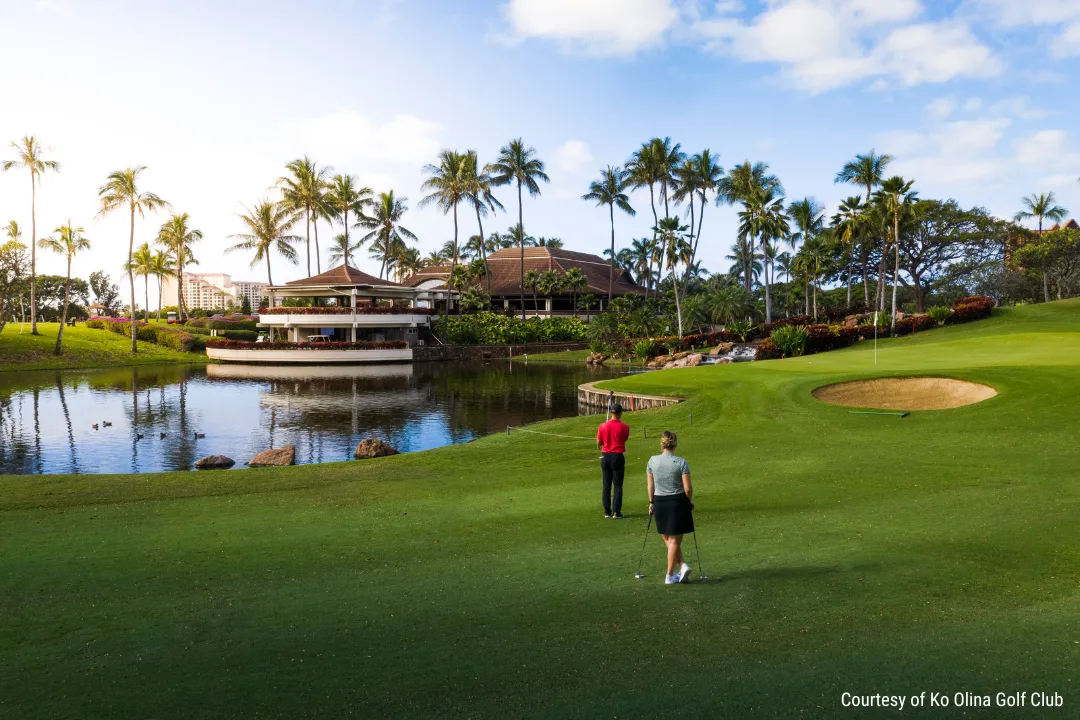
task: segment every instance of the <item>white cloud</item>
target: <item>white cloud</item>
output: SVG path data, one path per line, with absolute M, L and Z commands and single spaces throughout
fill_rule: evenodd
M 1029 97 L 1023 96 L 1008 98 L 993 103 L 989 108 L 989 112 L 1000 115 L 1009 115 L 1024 120 L 1036 120 L 1048 117 L 1057 113 L 1053 111 L 1031 105 Z
M 435 136 L 440 129 L 440 125 L 403 113 L 383 123 L 374 122 L 366 116 L 351 110 L 328 114 L 300 123 L 299 134 L 311 154 L 320 157 L 334 157 L 344 154 L 358 159 L 415 164 L 430 162 L 442 148 Z
M 1069 156 L 1068 147 L 1068 133 L 1063 130 L 1043 130 L 1018 140 L 1015 144 L 1018 161 L 1025 164 L 1034 165 L 1050 168 L 1057 168 L 1068 161 Z
M 978 112 L 983 107 L 983 101 L 979 98 L 972 98 L 964 102 L 963 108 L 965 112 L 972 113 Z
M 695 22 L 695 32 L 706 40 L 707 49 L 745 61 L 778 63 L 781 76 L 788 84 L 817 93 L 862 81 L 872 81 L 872 87 L 882 89 L 897 83 L 910 86 L 926 83 L 940 83 L 963 77 L 989 77 L 1001 73 L 1002 63 L 973 35 L 967 25 L 957 20 L 913 23 L 923 8 L 914 0 L 887 2 L 876 0 L 772 0 L 765 11 L 748 21 L 730 16 L 712 17 Z
M 994 152 L 1012 121 L 1007 118 L 980 118 L 939 123 L 931 132 L 895 131 L 879 136 L 878 145 L 898 158 L 889 170 L 916 180 L 918 186 L 929 188 L 943 188 L 953 184 L 969 184 L 982 183 L 1000 177 L 1005 167 L 1005 161 Z
M 956 111 L 958 103 L 955 97 L 947 96 L 946 97 L 938 98 L 928 103 L 924 109 L 927 115 L 933 119 L 941 121 L 947 119 Z
M 1062 34 L 1056 37 L 1051 47 L 1051 51 L 1054 56 L 1058 58 L 1063 58 L 1080 56 L 1080 22 L 1075 22 L 1066 27 Z
M 1059 24 L 1080 17 L 1080 5 L 1074 0 L 969 0 L 969 7 L 988 14 L 1004 26 L 1011 27 L 1033 25 L 1048 25 Z
M 511 0 L 500 8 L 519 39 L 539 38 L 563 42 L 568 48 L 579 49 L 594 55 L 627 55 L 661 43 L 665 34 L 678 20 L 678 12 L 671 0 Z
M 591 171 L 594 159 L 588 144 L 582 140 L 570 139 L 554 150 L 552 166 L 562 174 L 579 175 Z

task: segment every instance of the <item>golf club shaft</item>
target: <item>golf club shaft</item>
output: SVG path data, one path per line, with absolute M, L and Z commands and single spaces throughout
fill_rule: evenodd
M 646 530 L 643 541 L 641 552 L 639 559 L 639 565 L 637 574 L 641 576 L 645 548 L 649 532 L 651 525 L 652 515 L 650 512 L 648 519 Z

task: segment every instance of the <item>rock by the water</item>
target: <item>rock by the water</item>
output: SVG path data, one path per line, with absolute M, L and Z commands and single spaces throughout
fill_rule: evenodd
M 235 460 L 223 455 L 211 455 L 197 460 L 194 464 L 195 469 L 225 469 L 231 467 L 235 464 Z
M 717 360 L 717 364 L 730 364 L 733 362 L 732 358 L 728 357 L 722 357 Z
M 673 360 L 680 360 L 686 357 L 691 353 L 687 352 L 679 352 L 672 355 L 671 358 Z
M 849 315 L 844 318 L 843 323 L 843 327 L 853 327 L 857 326 L 860 318 L 860 316 L 856 314 L 854 315 Z
M 684 367 L 695 367 L 701 365 L 704 360 L 704 356 L 699 353 L 694 353 L 687 356 L 684 360 Z
M 588 356 L 586 360 L 586 364 L 593 365 L 601 365 L 609 358 L 602 353 L 596 352 L 598 353 L 592 353 Z
M 360 441 L 355 450 L 354 455 L 355 459 L 365 459 L 381 457 L 399 454 L 397 450 L 380 439 L 369 438 Z
M 261 467 L 284 466 L 293 465 L 295 462 L 295 446 L 291 445 L 287 445 L 282 447 L 263 451 L 255 455 L 247 464 L 251 467 Z
M 735 347 L 735 342 L 720 342 L 709 354 L 714 357 L 730 353 Z

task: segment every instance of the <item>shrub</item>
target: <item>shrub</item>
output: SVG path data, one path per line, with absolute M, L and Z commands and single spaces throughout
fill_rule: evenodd
M 86 327 L 94 329 L 106 329 L 106 325 L 104 320 L 100 319 L 91 319 L 86 322 Z
M 874 326 L 875 320 L 880 332 L 880 328 L 890 326 L 892 322 L 892 317 L 891 313 L 884 311 L 879 311 L 870 313 L 859 319 L 859 326 Z
M 245 341 L 255 341 L 258 337 L 258 332 L 251 330 L 224 330 L 219 333 L 229 340 Z
M 915 315 L 917 316 L 908 317 L 896 322 L 894 333 L 897 337 L 934 328 L 938 323 L 928 315 Z
M 471 324 L 459 323 L 449 331 L 448 338 L 451 343 L 463 345 L 479 343 L 479 333 L 476 327 Z
M 160 328 L 152 328 L 155 335 L 155 342 L 160 345 L 185 352 L 190 352 L 196 349 L 196 342 L 192 335 L 184 331 L 171 327 Z
M 589 329 L 580 318 L 531 318 L 524 322 L 518 317 L 489 312 L 481 312 L 461 317 L 439 317 L 433 325 L 433 332 L 441 338 L 444 324 L 448 323 L 447 330 L 447 337 L 473 338 L 470 343 L 487 344 L 507 344 L 529 342 L 548 342 L 581 341 L 586 339 Z M 457 328 L 466 326 L 471 330 L 459 333 Z
M 926 313 L 933 321 L 939 325 L 944 325 L 952 314 L 951 308 L 944 306 L 934 306 L 927 309 Z
M 773 329 L 769 338 L 783 357 L 795 357 L 800 356 L 804 353 L 810 333 L 805 326 L 790 324 L 792 325 L 782 325 Z
M 995 304 L 992 298 L 981 296 L 967 296 L 959 299 L 952 307 L 952 321 L 962 323 L 980 319 L 988 316 Z
M 786 318 L 780 318 L 765 326 L 765 329 L 770 332 L 776 328 L 792 325 L 796 326 L 809 325 L 814 323 L 813 317 L 809 315 L 799 315 Z
M 645 360 L 656 356 L 659 346 L 654 340 L 648 339 L 644 339 L 636 342 L 633 347 L 633 354 L 640 359 Z
M 758 345 L 755 354 L 755 360 L 759 361 L 764 360 L 780 359 L 782 354 L 774 342 L 770 339 L 766 339 Z
M 748 319 L 731 323 L 727 327 L 727 329 L 736 335 L 740 342 L 747 342 L 752 335 L 754 328 L 753 324 Z

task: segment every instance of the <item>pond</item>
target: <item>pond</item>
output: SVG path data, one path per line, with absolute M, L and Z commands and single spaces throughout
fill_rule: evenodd
M 496 362 L 469 364 L 435 363 L 348 367 L 211 365 L 206 367 L 158 366 L 97 371 L 49 371 L 0 374 L 0 474 L 75 473 L 117 473 L 190 470 L 195 460 L 214 453 L 232 457 L 240 468 L 261 449 L 295 444 L 297 464 L 349 460 L 359 440 L 370 437 L 383 439 L 401 452 L 418 451 L 471 440 L 516 425 L 577 414 L 577 385 L 620 375 L 618 370 L 586 368 L 583 364 Z

